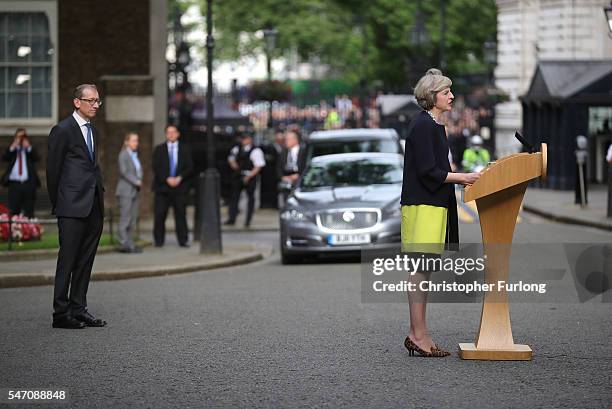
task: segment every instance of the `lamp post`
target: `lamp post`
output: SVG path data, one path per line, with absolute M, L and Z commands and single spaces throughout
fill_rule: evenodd
M 441 24 L 440 28 L 439 61 L 440 70 L 444 71 L 446 69 L 445 50 L 446 25 L 446 4 L 445 0 L 440 0 L 440 12 Z
M 483 59 L 487 66 L 487 93 L 486 106 L 487 110 L 490 110 L 491 115 L 480 120 L 480 127 L 488 127 L 489 131 L 488 138 L 485 132 L 481 132 L 481 135 L 485 141 L 485 147 L 491 152 L 495 152 L 496 147 L 495 116 L 495 108 L 496 100 L 491 99 L 492 95 L 497 95 L 495 85 L 495 77 L 494 73 L 497 62 L 497 43 L 494 41 L 486 41 L 483 45 Z
M 207 132 L 207 168 L 204 173 L 199 175 L 200 190 L 200 194 L 198 198 L 198 205 L 201 209 L 200 216 L 201 220 L 200 229 L 200 254 L 218 254 L 222 253 L 221 227 L 220 218 L 220 179 L 219 174 L 215 166 L 215 153 L 213 129 L 214 125 L 213 84 L 212 80 L 214 39 L 212 32 L 212 0 L 207 0 L 207 10 L 206 14 L 207 26 L 206 48 L 207 50 L 207 92 L 206 96 L 207 122 L 206 128 Z
M 416 9 L 414 17 L 414 23 L 408 34 L 408 41 L 411 45 L 411 52 L 406 54 L 405 59 L 405 65 L 407 69 L 407 75 L 406 92 L 409 94 L 413 84 L 415 84 L 423 73 L 426 63 L 426 45 L 429 41 L 429 37 L 424 23 L 425 17 L 422 11 L 422 0 L 417 0 Z M 443 58 L 442 53 L 439 58 Z
M 272 103 L 273 101 L 271 95 L 272 84 L 271 55 L 272 51 L 275 47 L 276 43 L 276 37 L 278 33 L 276 29 L 268 25 L 263 31 L 264 38 L 266 45 L 267 69 L 267 78 L 269 98 L 269 104 L 268 121 L 267 126 L 269 130 L 273 127 L 272 108 Z
M 609 32 L 610 30 L 609 36 L 612 34 L 612 0 L 609 5 L 603 8 L 604 12 L 608 24 Z
M 497 43 L 494 41 L 486 41 L 483 45 L 483 55 L 484 61 L 487 65 L 488 69 L 488 80 L 490 85 L 493 85 L 493 76 L 494 70 L 497 60 Z
M 608 194 L 607 213 L 607 217 L 612 218 L 612 163 L 608 162 Z M 609 32 L 608 35 L 612 39 L 612 0 L 609 5 L 603 9 L 608 25 Z

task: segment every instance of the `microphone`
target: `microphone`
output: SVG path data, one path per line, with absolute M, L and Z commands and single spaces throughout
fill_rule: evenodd
M 515 133 L 515 138 L 520 141 L 523 146 L 524 146 L 528 153 L 535 153 L 536 151 L 532 145 L 517 131 Z

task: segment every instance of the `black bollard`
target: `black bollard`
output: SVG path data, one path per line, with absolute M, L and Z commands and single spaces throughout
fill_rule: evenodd
M 199 172 L 195 185 L 195 202 L 194 209 L 193 234 L 193 241 L 196 242 L 200 240 L 201 216 L 200 218 L 202 208 L 201 195 L 204 189 L 204 172 Z
M 607 212 L 607 216 L 608 218 L 612 218 L 612 163 L 608 163 L 608 195 Z
M 222 245 L 220 211 L 220 179 L 219 174 L 216 168 L 207 168 L 200 178 L 201 187 L 198 202 L 201 210 L 200 241 L 200 254 L 218 254 L 222 253 Z

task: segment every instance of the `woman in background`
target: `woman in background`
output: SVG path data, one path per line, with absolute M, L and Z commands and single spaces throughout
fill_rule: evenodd
M 402 251 L 418 255 L 425 254 L 430 257 L 441 257 L 445 243 L 458 243 L 458 225 L 454 183 L 465 185 L 473 184 L 479 177 L 480 173 L 452 173 L 448 157 L 449 147 L 444 125 L 439 122 L 442 113 L 451 110 L 454 97 L 450 89 L 452 82 L 448 77 L 443 76 L 441 70 L 431 69 L 418 82 L 414 91 L 417 102 L 424 110 L 411 121 L 406 140 L 401 206 L 402 219 L 401 228 Z M 438 347 L 433 341 L 426 325 L 426 310 L 427 292 L 409 291 L 410 323 L 410 330 L 404 344 L 412 356 L 415 351 L 424 356 L 433 357 L 445 357 L 451 353 Z M 419 289 L 418 283 L 428 278 L 428 271 L 416 272 L 411 278 Z
M 134 244 L 133 240 L 134 226 L 136 225 L 139 213 L 139 196 L 142 183 L 142 168 L 139 160 L 137 151 L 139 143 L 139 135 L 133 132 L 130 132 L 125 135 L 124 142 L 124 146 L 118 157 L 119 175 L 116 191 L 117 201 L 119 205 L 120 215 L 120 220 L 118 228 L 118 232 L 120 244 L 118 251 L 125 253 L 140 253 L 142 250 Z

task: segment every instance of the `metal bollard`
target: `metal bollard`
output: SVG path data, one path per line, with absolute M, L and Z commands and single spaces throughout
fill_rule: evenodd
M 204 172 L 200 172 L 198 175 L 196 184 L 195 185 L 195 198 L 194 215 L 193 238 L 193 242 L 200 241 L 201 231 L 201 217 L 203 205 L 204 183 Z
M 222 243 L 219 202 L 220 194 L 220 178 L 218 172 L 215 168 L 208 168 L 200 178 L 201 188 L 201 192 L 198 202 L 201 207 L 200 218 L 201 225 L 200 230 L 200 254 L 222 254 Z
M 612 163 L 608 163 L 608 195 L 607 212 L 607 216 L 608 218 L 612 218 Z
M 113 239 L 113 214 L 112 209 L 109 209 L 109 221 L 110 239 L 110 244 L 112 245 L 114 244 Z
M 11 251 L 12 249 L 12 216 L 9 211 L 8 227 L 9 225 L 8 242 L 8 251 Z

